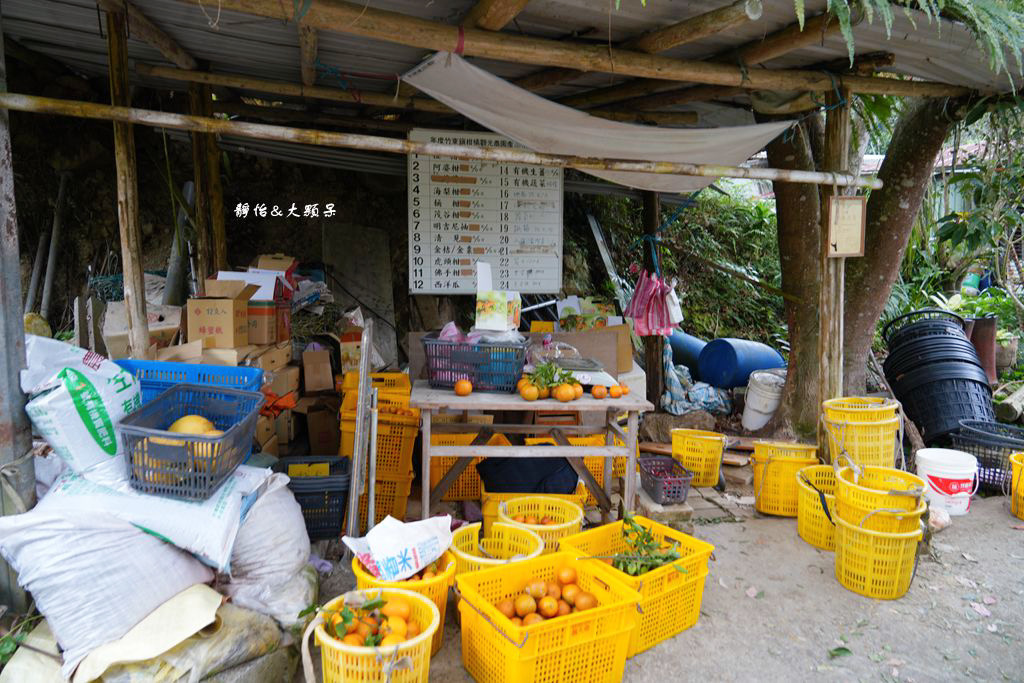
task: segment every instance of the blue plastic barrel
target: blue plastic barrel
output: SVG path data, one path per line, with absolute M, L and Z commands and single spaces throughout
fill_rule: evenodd
M 698 368 L 698 358 L 708 342 L 677 329 L 673 331 L 668 340 L 672 349 L 673 361 L 674 365 L 684 365 L 690 370 L 694 380 L 698 380 L 697 372 Z
M 731 338 L 719 338 L 708 343 L 701 352 L 698 359 L 698 372 L 700 380 L 718 388 L 732 388 L 746 385 L 750 375 L 754 370 L 785 367 L 785 360 L 775 349 L 760 342 Z

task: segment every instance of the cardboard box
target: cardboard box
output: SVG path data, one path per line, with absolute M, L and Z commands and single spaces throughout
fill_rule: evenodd
M 272 455 L 278 458 L 280 453 L 278 437 L 275 433 L 270 439 L 261 445 L 261 453 Z
M 107 303 L 102 326 L 102 337 L 107 350 L 105 355 L 111 359 L 120 359 L 129 357 L 127 314 L 124 301 Z M 155 345 L 159 348 L 167 347 L 173 343 L 178 333 L 181 315 L 181 306 L 159 306 L 147 303 L 147 317 L 149 337 L 149 346 Z
M 633 347 L 630 327 L 625 324 L 608 326 L 606 329 L 615 331 L 617 335 L 617 365 L 616 369 L 618 374 L 627 373 L 631 371 L 634 363 L 633 352 Z
M 294 416 L 292 410 L 283 410 L 277 417 L 275 421 L 275 429 L 279 444 L 289 444 L 294 438 Z
M 276 318 L 276 332 L 278 341 L 290 341 L 291 337 L 291 312 L 289 304 L 286 302 L 277 303 Z
M 282 275 L 275 272 L 255 271 L 240 272 L 232 271 L 218 271 L 217 280 L 228 281 L 238 281 L 258 286 L 258 290 L 251 297 L 248 308 L 249 324 L 249 344 L 271 344 L 290 338 L 290 325 L 287 333 L 283 336 L 279 334 L 279 307 L 288 307 L 285 291 L 288 287 Z
M 268 441 L 271 437 L 275 435 L 275 421 L 270 417 L 261 414 L 258 418 L 256 426 L 255 438 L 258 443 L 262 444 Z
M 246 365 L 250 357 L 257 352 L 258 347 L 250 345 L 233 348 L 207 348 L 202 350 L 201 362 L 205 364 L 225 366 L 241 366 Z
M 250 300 L 247 311 L 248 315 L 248 339 L 251 344 L 275 344 L 278 340 L 277 309 L 277 303 L 273 301 L 260 301 Z
M 188 342 L 210 338 L 209 346 L 216 348 L 234 348 L 248 345 L 248 301 L 259 287 L 239 281 L 206 279 L 206 297 L 188 299 Z
M 202 359 L 203 345 L 202 340 L 189 343 L 171 346 L 157 350 L 152 358 L 157 361 L 168 362 L 191 363 L 200 363 Z
M 290 341 L 284 341 L 273 345 L 256 347 L 256 350 L 248 359 L 250 365 L 254 367 L 258 367 L 267 372 L 275 371 L 289 363 L 292 356 L 292 345 Z
M 296 285 L 294 273 L 298 265 L 297 260 L 293 257 L 280 253 L 275 254 L 262 254 L 257 256 L 253 261 L 250 267 L 249 271 L 268 271 L 281 273 L 283 277 L 292 290 Z
M 358 327 L 347 327 L 340 335 L 341 369 L 343 373 L 358 370 L 361 354 L 361 344 L 362 328 Z
M 300 367 L 293 365 L 287 365 L 273 372 L 273 377 L 270 384 L 270 391 L 279 396 L 283 396 L 291 392 L 298 391 L 300 382 Z
M 310 393 L 334 390 L 334 379 L 329 351 L 305 351 L 302 356 L 304 389 L 306 393 Z
M 340 400 L 332 395 L 321 397 L 305 397 L 299 400 L 292 412 L 305 416 L 310 446 L 310 454 L 315 455 L 337 455 L 340 444 L 340 425 L 338 415 L 340 407 Z

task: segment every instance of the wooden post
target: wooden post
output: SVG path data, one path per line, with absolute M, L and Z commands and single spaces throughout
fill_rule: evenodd
M 662 358 L 664 339 L 660 336 L 648 336 L 643 338 L 645 354 L 645 366 L 647 386 L 647 398 L 658 409 L 661 397 L 664 391 L 664 371 Z M 655 236 L 661 223 L 660 199 L 657 192 L 649 191 L 642 191 L 643 207 L 643 224 L 645 236 Z M 650 274 L 655 272 L 656 264 L 650 241 L 645 239 L 642 247 L 644 251 L 643 256 L 644 267 Z
M 823 184 L 818 188 L 821 201 L 821 244 L 819 269 L 821 280 L 819 299 L 819 402 L 842 396 L 844 292 L 845 284 L 845 258 L 829 258 L 829 198 L 839 193 L 837 188 Z M 824 149 L 821 167 L 825 170 L 841 172 L 849 167 L 850 125 L 850 90 L 842 89 L 838 92 L 830 93 L 827 100 L 830 107 L 826 113 Z M 822 458 L 828 458 L 827 438 L 819 425 L 819 448 Z
M 212 271 L 228 270 L 228 266 L 226 240 L 225 213 L 220 169 L 221 161 L 221 152 L 218 146 L 215 134 L 203 134 L 205 141 L 203 146 L 207 164 L 205 193 L 210 214 Z M 203 116 L 211 117 L 213 111 L 212 88 L 208 85 L 203 85 L 202 90 Z M 205 191 L 201 189 L 199 195 Z
M 117 181 L 118 210 L 125 304 L 129 333 L 129 347 L 131 356 L 137 359 L 146 359 L 149 345 L 148 321 L 146 308 L 144 278 L 141 259 L 141 235 L 139 221 L 138 190 L 135 147 L 133 125 L 116 121 L 113 125 Z M 127 30 L 127 14 L 107 12 L 108 51 L 111 101 L 114 106 L 131 106 L 128 79 Z
M 195 275 L 199 294 L 203 294 L 205 290 L 205 279 L 210 273 L 209 232 L 209 211 L 208 184 L 209 164 L 206 151 L 207 135 L 200 132 L 192 132 L 192 145 L 195 193 L 194 210 L 196 265 L 198 271 Z M 195 116 L 205 116 L 204 103 L 209 94 L 207 85 L 190 84 L 189 91 L 190 113 Z

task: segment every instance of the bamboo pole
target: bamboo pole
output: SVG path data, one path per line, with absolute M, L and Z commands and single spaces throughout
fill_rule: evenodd
M 737 0 L 731 4 L 684 20 L 663 28 L 651 31 L 621 44 L 620 48 L 654 54 L 719 33 L 747 22 L 759 19 L 762 14 L 762 6 L 760 0 Z M 515 84 L 528 90 L 535 91 L 556 85 L 580 76 L 582 72 L 572 69 L 546 69 L 516 80 Z
M 318 38 L 316 29 L 306 25 L 299 25 L 299 38 L 300 58 L 301 80 L 304 86 L 311 86 L 315 84 L 317 72 L 316 66 L 318 50 Z
M 193 131 L 191 137 L 195 193 L 194 212 L 196 267 L 198 272 L 194 273 L 199 295 L 205 293 L 205 279 L 210 274 L 209 225 L 210 215 L 209 211 L 208 178 L 209 169 L 206 149 L 207 139 L 202 131 Z M 209 94 L 209 86 L 192 84 L 189 89 L 189 104 L 191 115 L 201 117 L 205 114 L 204 100 Z
M 820 72 L 796 70 L 745 70 L 737 66 L 671 58 L 597 45 L 568 44 L 554 40 L 459 27 L 339 0 L 312 0 L 303 22 L 319 29 L 347 33 L 429 50 L 451 51 L 461 45 L 465 55 L 518 63 L 554 66 L 637 77 L 739 87 L 755 90 L 793 90 L 822 92 L 834 90 L 835 84 L 832 76 Z M 942 83 L 842 75 L 840 84 L 858 93 L 906 96 L 938 97 L 959 96 L 973 93 L 973 89 Z M 284 20 L 293 20 L 293 5 L 274 0 L 218 0 L 224 9 Z M 177 0 L 194 5 L 193 0 Z
M 374 105 L 385 108 L 442 113 L 457 116 L 458 112 L 435 100 L 423 97 L 394 97 L 382 93 L 366 92 L 355 93 L 331 87 L 301 85 L 287 82 L 197 71 L 188 71 L 167 67 L 136 63 L 136 71 L 141 75 L 176 81 L 226 86 L 274 94 L 354 104 Z M 633 112 L 614 109 L 597 109 L 586 112 L 597 117 L 626 122 L 677 125 L 698 124 L 698 114 L 691 112 Z
M 838 32 L 839 23 L 826 13 L 808 19 L 803 28 L 796 22 L 760 40 L 749 43 L 734 50 L 725 51 L 710 58 L 709 62 L 732 64 L 742 63 L 747 66 L 753 66 L 821 41 L 825 36 Z M 678 88 L 678 82 L 662 79 L 641 79 L 599 89 L 564 98 L 559 101 L 569 106 L 587 108 L 653 94 Z
M 210 218 L 211 255 L 213 264 L 212 271 L 228 270 L 224 201 L 220 169 L 221 165 L 221 153 L 214 134 L 206 134 L 204 148 L 206 160 L 206 189 Z M 209 86 L 202 86 L 203 103 L 202 112 L 203 117 L 211 117 L 213 104 L 212 94 Z
M 297 128 L 210 118 L 135 108 L 111 106 L 86 102 L 8 93 L 0 95 L 0 107 L 5 109 L 115 121 L 198 132 L 228 134 L 286 142 L 401 154 L 418 154 L 500 162 L 530 164 L 549 167 L 567 167 L 582 170 L 608 170 L 715 178 L 728 177 L 881 189 L 882 183 L 877 179 L 837 173 L 764 168 L 754 168 L 671 162 L 610 159 L 538 153 L 516 149 L 416 142 L 404 139 Z
M 137 359 L 147 359 L 149 336 L 141 249 L 136 158 L 133 126 L 130 121 L 115 121 L 113 126 L 116 169 L 117 200 L 125 305 L 128 328 L 128 337 L 131 356 Z M 124 13 L 108 13 L 106 22 L 109 65 L 110 94 L 113 105 L 108 108 L 126 108 L 130 101 L 128 78 L 127 33 L 128 19 Z
M 129 32 L 132 37 L 142 40 L 156 49 L 167 59 L 181 68 L 186 69 L 197 69 L 197 61 L 182 46 L 141 12 L 138 8 L 126 0 L 97 0 L 97 5 L 108 13 L 127 12 L 129 21 Z

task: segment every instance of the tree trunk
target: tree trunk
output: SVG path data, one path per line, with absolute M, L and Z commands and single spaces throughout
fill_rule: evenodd
M 782 289 L 800 298 L 800 302 L 785 301 L 790 347 L 788 373 L 780 407 L 766 430 L 770 433 L 784 433 L 791 437 L 813 439 L 816 432 L 819 402 L 816 397 L 818 390 L 818 295 L 820 284 L 818 261 L 820 244 L 818 188 L 811 185 L 779 182 L 773 184 L 776 202 Z M 789 134 L 780 136 L 766 147 L 769 163 L 780 168 L 810 170 L 815 168 L 807 129 L 801 124 Z
M 847 259 L 846 282 L 846 305 L 844 321 L 844 385 L 849 396 L 865 392 L 867 354 L 873 341 L 876 325 L 882 313 L 899 270 L 911 231 L 933 172 L 935 159 L 953 124 L 966 114 L 966 100 L 919 99 L 908 102 L 895 128 L 878 176 L 884 183 L 884 188 L 871 192 L 867 207 L 867 220 L 864 257 Z

